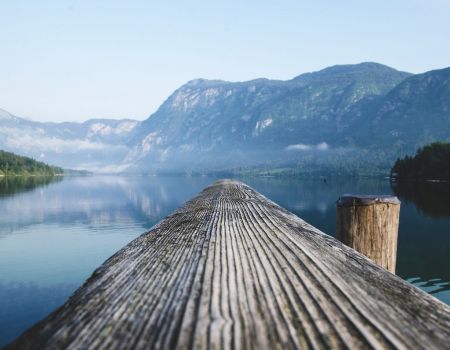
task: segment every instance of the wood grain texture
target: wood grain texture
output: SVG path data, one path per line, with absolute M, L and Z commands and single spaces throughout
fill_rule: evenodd
M 154 348 L 207 349 L 302 349 L 351 348 L 444 349 L 450 347 L 450 308 L 378 266 L 362 255 L 316 229 L 240 182 L 224 180 L 210 186 L 148 232 L 133 241 L 105 262 L 63 306 L 20 336 L 6 349 L 150 349 Z
M 355 196 L 347 195 L 342 197 L 337 201 L 336 224 L 336 238 L 345 244 L 366 256 L 382 267 L 395 274 L 396 265 L 397 251 L 398 232 L 400 209 L 400 201 L 394 196 Z

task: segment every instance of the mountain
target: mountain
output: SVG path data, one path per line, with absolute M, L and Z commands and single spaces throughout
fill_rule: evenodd
M 315 72 L 303 74 L 287 81 L 259 79 L 244 82 L 198 79 L 190 81 L 173 92 L 149 118 L 141 122 L 128 119 L 119 120 L 95 119 L 80 123 L 40 123 L 13 116 L 0 110 L 0 147 L 69 168 L 103 171 L 149 173 L 162 172 L 208 172 L 212 171 L 265 172 L 269 169 L 278 169 L 272 172 L 355 174 L 387 173 L 396 159 L 415 152 L 417 148 L 434 141 L 450 141 L 450 68 L 413 75 L 377 63 L 368 62 L 354 65 L 338 65 Z
M 107 119 L 90 119 L 83 123 L 64 122 L 60 123 L 44 123 L 32 121 L 12 115 L 4 110 L 0 110 L 0 147 L 6 150 L 38 159 L 67 168 L 86 169 L 100 171 L 116 171 L 122 169 L 118 166 L 129 151 L 127 140 L 133 130 L 139 125 L 139 121 L 128 119 L 117 120 Z
M 235 83 L 197 79 L 189 82 L 174 92 L 150 118 L 143 122 L 135 131 L 130 144 L 133 148 L 125 161 L 137 168 L 167 171 L 234 168 L 238 167 L 298 165 L 307 159 L 317 162 L 317 152 L 327 157 L 349 152 L 344 149 L 348 144 L 342 135 L 361 119 L 347 115 L 358 105 L 364 105 L 386 94 L 411 75 L 376 63 L 363 63 L 356 65 L 334 66 L 317 72 L 304 74 L 287 81 L 275 81 L 264 79 Z
M 388 145 L 399 150 L 414 151 L 419 147 L 437 140 L 447 140 L 450 135 L 450 68 L 446 68 L 412 76 L 399 84 L 387 94 L 373 104 L 361 109 L 361 113 L 364 117 L 358 128 L 358 144 L 365 147 Z

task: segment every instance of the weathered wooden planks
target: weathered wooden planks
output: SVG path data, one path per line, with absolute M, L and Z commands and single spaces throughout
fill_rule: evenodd
M 18 338 L 8 349 L 52 349 L 56 348 L 85 349 L 215 348 L 257 349 L 326 348 L 384 348 L 415 349 L 450 348 L 450 308 L 371 262 L 367 258 L 314 228 L 240 182 L 227 180 L 213 184 L 147 233 L 139 237 L 106 261 L 64 305 Z

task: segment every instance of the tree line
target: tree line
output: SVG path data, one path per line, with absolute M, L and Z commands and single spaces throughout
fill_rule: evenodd
M 29 175 L 52 176 L 65 173 L 63 169 L 59 167 L 49 165 L 43 162 L 37 161 L 31 158 L 17 155 L 13 153 L 0 150 L 0 175 Z
M 450 180 L 450 143 L 438 142 L 433 143 L 418 149 L 415 155 L 397 159 L 391 170 L 391 177 L 397 179 L 426 180 Z

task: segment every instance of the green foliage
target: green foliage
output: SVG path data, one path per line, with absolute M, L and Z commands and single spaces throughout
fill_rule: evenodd
M 391 171 L 391 176 L 400 179 L 404 179 L 427 180 L 431 179 L 436 180 L 450 180 L 450 143 L 436 142 L 418 149 L 414 157 L 408 156 L 401 159 L 397 159 Z
M 392 161 L 399 155 L 404 153 L 392 152 L 380 158 L 381 152 L 390 152 L 390 145 L 360 156 L 367 146 L 361 147 L 356 141 L 355 125 L 363 124 L 365 129 L 370 129 L 363 113 L 371 107 L 364 101 L 364 111 L 358 108 L 363 101 L 381 98 L 411 75 L 378 64 L 365 63 L 357 65 L 331 67 L 321 71 L 302 75 L 289 81 L 273 81 L 262 79 L 252 81 L 235 83 L 199 80 L 190 82 L 175 91 L 153 115 L 139 126 L 131 143 L 138 145 L 138 152 L 143 152 L 136 159 L 136 166 L 148 171 L 197 171 L 201 169 L 207 172 L 224 170 L 233 171 L 237 168 L 247 169 L 243 173 L 260 173 L 264 176 L 289 176 L 293 173 L 342 173 L 369 172 L 374 166 L 388 174 Z M 330 149 L 314 152 L 315 145 L 326 142 Z M 306 148 L 295 151 L 286 148 L 299 144 Z M 266 172 L 270 169 L 285 169 L 274 171 Z
M 59 167 L 51 166 L 45 163 L 37 161 L 31 158 L 27 157 L 19 156 L 13 153 L 0 150 L 0 175 L 29 175 L 52 176 L 65 173 L 63 169 Z

